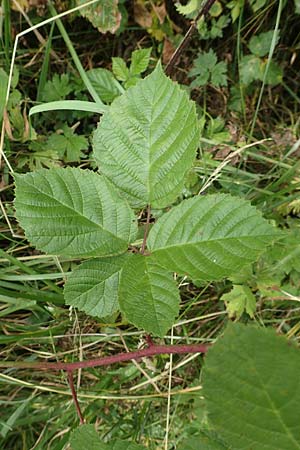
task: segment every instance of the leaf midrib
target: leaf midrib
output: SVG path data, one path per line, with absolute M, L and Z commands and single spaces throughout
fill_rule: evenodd
M 126 242 L 126 241 L 105 228 L 104 226 L 98 223 L 93 221 L 89 218 L 85 216 L 81 213 L 69 206 L 64 204 L 63 202 L 59 200 L 47 193 L 43 192 L 35 185 L 33 185 L 29 183 L 25 180 L 22 181 L 25 183 L 30 187 L 35 189 L 36 191 L 52 200 L 54 199 L 58 204 L 62 206 L 68 210 L 72 212 L 75 212 L 77 216 L 84 219 L 86 222 L 96 226 L 106 232 L 110 235 L 115 239 L 122 240 L 120 241 Z M 29 205 L 24 202 L 19 202 L 27 206 L 32 206 L 32 204 L 29 204 Z M 101 204 L 101 209 L 103 209 L 102 206 Z M 60 218 L 59 216 L 58 219 Z
M 161 250 L 169 249 L 178 247 L 189 246 L 193 246 L 204 243 L 204 244 L 214 242 L 225 241 L 234 240 L 238 240 L 246 238 L 251 238 L 253 239 L 265 237 L 270 237 L 270 234 L 264 234 L 260 235 L 256 235 L 252 236 L 250 235 L 231 237 L 227 237 L 214 239 L 191 242 L 177 243 L 165 246 L 166 247 L 152 248 L 153 252 Z M 274 237 L 276 236 L 275 234 Z M 150 249 L 151 251 L 151 246 Z

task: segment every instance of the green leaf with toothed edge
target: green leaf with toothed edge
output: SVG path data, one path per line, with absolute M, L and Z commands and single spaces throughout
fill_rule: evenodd
M 16 187 L 15 207 L 17 218 L 28 240 L 39 249 L 48 253 L 70 256 L 109 256 L 124 253 L 135 236 L 137 231 L 137 227 L 133 212 L 125 200 L 121 198 L 113 186 L 102 176 L 89 170 L 83 170 L 76 168 L 59 168 L 48 170 L 44 169 L 23 175 L 15 175 Z
M 194 102 L 190 101 L 186 93 L 165 75 L 159 63 L 154 71 L 148 76 L 129 89 L 121 96 L 115 99 L 102 118 L 94 135 L 93 142 L 95 158 L 101 172 L 110 179 L 114 184 L 127 198 L 132 206 L 136 208 L 142 208 L 149 204 L 155 208 L 163 208 L 173 202 L 182 191 L 187 173 L 191 168 L 195 159 L 199 136 L 198 122 Z
M 153 256 L 160 264 L 169 270 L 183 274 L 187 274 L 193 279 L 199 279 L 209 281 L 221 279 L 235 273 L 243 266 L 255 261 L 265 249 L 265 247 L 282 234 L 262 218 L 260 212 L 247 201 L 224 194 L 215 194 L 200 197 L 200 196 L 185 200 L 158 219 L 152 228 L 149 234 L 147 245 Z
M 120 274 L 123 267 L 127 260 L 128 254 L 109 258 L 96 258 L 84 262 L 76 268 L 68 278 L 64 289 L 64 293 L 66 304 L 74 306 L 90 315 L 102 318 L 110 315 L 119 309 L 118 296 L 118 290 Z
M 121 310 L 125 315 L 128 320 L 136 326 L 161 337 L 170 329 L 179 310 L 179 291 L 174 281 L 172 274 L 167 271 L 154 261 L 152 257 L 135 254 L 131 254 L 121 273 L 119 292 L 119 302 Z
M 149 48 L 141 49 L 133 51 L 132 55 L 131 56 L 130 73 L 133 75 L 138 75 L 144 72 L 147 68 L 149 64 L 152 47 Z
M 282 336 L 276 335 L 275 330 L 242 325 L 237 323 L 228 325 L 223 336 L 219 338 L 206 355 L 202 378 L 203 394 L 207 408 L 209 422 L 216 432 L 235 450 L 249 449 L 254 450 L 295 450 L 300 449 L 300 430 L 299 426 L 300 402 L 300 385 L 299 381 L 300 363 L 300 353 L 298 348 Z

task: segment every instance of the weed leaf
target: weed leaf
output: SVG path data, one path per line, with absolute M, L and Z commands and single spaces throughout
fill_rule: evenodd
M 253 81 L 257 80 L 261 78 L 261 59 L 253 55 L 246 55 L 241 58 L 239 69 L 240 73 L 240 77 L 241 83 L 247 86 Z
M 254 295 L 249 287 L 245 285 L 234 285 L 232 290 L 226 294 L 222 295 L 221 299 L 225 302 L 229 317 L 231 318 L 233 317 L 240 318 L 245 311 L 252 319 L 254 317 L 254 313 L 256 309 L 256 299 Z
M 150 60 L 151 50 L 152 52 L 152 46 L 151 48 L 147 48 L 133 51 L 131 58 L 130 73 L 133 75 L 139 75 L 144 72 L 147 68 Z
M 197 118 L 194 104 L 180 87 L 167 78 L 163 72 L 160 63 L 157 67 L 148 77 L 140 81 L 123 95 L 115 100 L 104 115 L 94 135 L 94 152 L 96 160 L 102 173 L 108 177 L 126 196 L 133 207 L 141 208 L 149 204 L 155 208 L 162 208 L 173 202 L 183 189 L 185 177 L 195 158 L 199 135 Z
M 120 93 L 115 79 L 113 75 L 109 70 L 101 68 L 95 68 L 97 69 L 92 69 L 86 72 L 87 75 L 93 87 L 101 99 L 105 103 L 111 103 Z
M 274 33 L 274 29 L 269 31 L 258 34 L 260 35 L 254 36 L 250 39 L 249 46 L 250 51 L 255 55 L 259 57 L 263 57 L 267 55 L 268 55 L 273 37 Z M 276 44 L 278 43 L 279 39 L 279 32 L 276 37 Z
M 209 351 L 206 357 L 203 373 L 203 394 L 205 398 L 208 411 L 208 418 L 217 433 L 221 435 L 234 449 L 269 450 L 276 450 L 280 449 L 291 450 L 300 449 L 300 430 L 299 426 L 300 402 L 300 387 L 299 383 L 300 361 L 300 354 L 298 349 L 283 337 L 279 336 L 272 330 L 237 324 L 230 324 L 223 335 Z
M 131 239 L 136 235 L 136 225 L 133 213 L 126 201 L 120 198 L 112 185 L 101 176 L 89 170 L 83 170 L 76 168 L 59 168 L 48 170 L 44 169 L 23 175 L 16 175 L 16 194 L 15 205 L 17 217 L 29 241 L 39 249 L 48 253 L 72 256 L 109 256 L 125 252 Z
M 266 245 L 272 242 L 278 233 L 261 215 L 250 203 L 239 198 L 223 194 L 203 196 L 186 200 L 161 217 L 151 229 L 148 239 L 148 246 L 154 257 L 167 269 L 183 274 L 189 274 L 193 279 L 217 280 L 230 275 L 239 270 L 243 266 L 256 260 L 260 253 L 264 251 Z
M 80 158 L 85 156 L 84 155 L 81 150 L 86 150 L 88 147 L 88 140 L 83 136 L 78 135 L 74 132 L 73 128 L 63 125 L 62 130 L 62 134 L 55 133 L 51 134 L 47 142 L 47 147 L 49 150 L 56 151 L 60 158 L 67 162 L 73 162 L 80 161 Z
M 113 73 L 118 80 L 122 81 L 126 81 L 129 76 L 129 70 L 127 66 L 125 61 L 122 58 L 118 57 L 113 57 L 112 60 L 112 69 Z

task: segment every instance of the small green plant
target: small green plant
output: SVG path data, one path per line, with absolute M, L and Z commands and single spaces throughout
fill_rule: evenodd
M 131 58 L 131 62 L 129 68 L 127 67 L 126 63 L 122 58 L 118 57 L 112 57 L 112 71 L 116 78 L 118 80 L 124 83 L 124 87 L 127 88 L 135 85 L 140 78 L 140 75 L 145 72 L 148 67 L 150 61 L 150 57 L 152 48 L 142 49 L 133 51 Z
M 265 76 L 265 83 L 271 85 L 278 85 L 282 80 L 282 70 L 278 64 L 273 61 L 268 62 L 268 58 L 266 58 L 269 52 L 274 35 L 274 30 L 269 30 L 271 31 L 261 33 L 258 35 L 251 38 L 248 45 L 251 54 L 242 57 L 240 63 L 240 75 L 241 83 L 246 86 L 257 80 L 259 81 L 263 81 Z M 277 45 L 279 38 L 279 33 L 275 38 L 275 42 Z M 268 69 L 266 75 L 265 74 L 266 68 Z
M 223 86 L 227 86 L 227 65 L 225 61 L 217 62 L 217 57 L 214 51 L 211 48 L 209 51 L 204 53 L 200 53 L 194 61 L 194 66 L 189 73 L 189 77 L 197 77 L 191 82 L 191 87 L 194 88 L 200 86 L 204 86 L 210 83 L 214 86 L 218 87 Z

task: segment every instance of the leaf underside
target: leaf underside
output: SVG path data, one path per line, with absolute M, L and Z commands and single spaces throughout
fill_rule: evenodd
M 83 170 L 76 168 L 60 168 L 49 170 L 44 169 L 23 175 L 16 175 L 16 196 L 15 201 L 16 215 L 23 229 L 28 240 L 39 249 L 48 253 L 72 256 L 108 256 L 122 253 L 126 251 L 129 242 L 135 237 L 137 228 L 133 212 L 125 200 L 120 197 L 114 187 L 103 177 L 89 170 Z
M 118 290 L 120 273 L 129 256 L 125 254 L 120 256 L 108 258 L 98 258 L 92 259 L 83 263 L 69 276 L 64 289 L 66 304 L 74 306 L 92 316 L 103 318 L 112 314 L 119 309 L 118 296 Z
M 195 197 L 184 201 L 161 217 L 151 229 L 148 239 L 148 248 L 159 263 L 169 270 L 183 274 L 187 274 L 193 279 L 199 279 L 212 281 L 224 278 L 236 272 L 243 266 L 253 262 L 278 235 L 278 231 L 268 223 L 250 203 L 239 198 L 223 194 L 212 195 L 201 197 Z
M 97 129 L 94 134 L 94 155 L 102 173 L 110 179 L 127 198 L 132 206 L 136 208 L 142 208 L 149 204 L 155 208 L 162 208 L 172 203 L 182 191 L 186 175 L 192 166 L 196 153 L 199 135 L 195 105 L 181 88 L 164 75 L 160 63 L 155 70 L 147 77 L 139 82 L 114 101 L 102 118 Z
M 172 325 L 179 310 L 179 291 L 173 279 L 172 273 L 168 272 L 154 261 L 148 256 L 132 254 L 126 263 L 122 271 L 119 290 L 119 301 L 121 310 L 126 316 L 128 320 L 136 326 L 156 335 L 163 336 Z
M 209 351 L 206 357 L 203 373 L 203 393 L 207 406 L 209 419 L 214 428 L 234 449 L 269 450 L 293 450 L 300 449 L 300 429 L 299 425 L 300 403 L 300 385 L 299 381 L 300 365 L 300 357 L 299 350 L 284 338 L 276 335 L 274 331 L 240 324 L 230 324 L 224 334 Z

